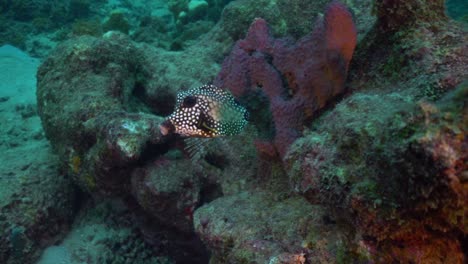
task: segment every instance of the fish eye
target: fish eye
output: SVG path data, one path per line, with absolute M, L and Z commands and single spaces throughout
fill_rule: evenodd
M 196 103 L 197 102 L 196 97 L 192 96 L 188 96 L 184 98 L 182 105 L 182 107 L 186 108 L 190 108 L 194 106 Z

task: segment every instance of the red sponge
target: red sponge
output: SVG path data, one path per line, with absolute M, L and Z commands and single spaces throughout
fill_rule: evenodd
M 348 66 L 353 54 L 357 41 L 357 32 L 355 26 L 353 22 L 351 13 L 347 10 L 345 6 L 337 1 L 334 1 L 328 5 L 325 15 L 324 26 L 325 24 L 325 33 L 326 43 L 327 49 L 331 50 L 335 50 L 339 52 L 347 63 L 346 67 Z

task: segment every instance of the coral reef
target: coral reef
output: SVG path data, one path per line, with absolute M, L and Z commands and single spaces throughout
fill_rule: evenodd
M 158 18 L 164 17 L 164 9 L 160 8 L 162 1 L 153 1 L 149 3 L 145 1 L 110 1 L 69 0 L 63 1 L 24 0 L 26 1 L 0 1 L 2 28 L 0 35 L 0 44 L 11 44 L 26 50 L 31 54 L 38 57 L 46 57 L 55 46 L 57 42 L 62 41 L 81 34 L 101 35 L 102 27 L 106 30 L 118 30 L 129 34 L 140 26 L 145 17 L 152 17 L 150 9 L 158 10 L 153 17 Z M 172 22 L 166 19 L 165 21 L 171 26 Z
M 94 199 L 104 196 L 122 199 L 122 205 L 110 211 L 126 211 L 119 216 L 104 216 L 129 224 L 104 228 L 111 231 L 102 242 L 91 234 L 92 247 L 108 252 L 98 261 L 165 261 L 157 257 L 167 255 L 177 263 L 265 263 L 346 263 L 437 262 L 462 263 L 466 260 L 467 194 L 466 83 L 467 61 L 466 34 L 443 14 L 443 1 L 375 1 L 375 18 L 369 14 L 370 1 L 346 1 L 363 24 L 353 26 L 350 12 L 339 2 L 317 1 L 304 7 L 304 1 L 266 1 L 260 0 L 208 1 L 171 1 L 158 7 L 159 14 L 145 12 L 145 5 L 126 1 L 121 14 L 138 10 L 138 16 L 125 16 L 124 33 L 109 31 L 101 37 L 80 36 L 86 34 L 100 36 L 101 22 L 85 24 L 93 18 L 81 17 L 76 22 L 76 37 L 61 44 L 43 63 L 38 72 L 37 107 L 46 135 L 60 159 L 61 170 Z M 189 160 L 177 135 L 161 136 L 158 126 L 173 110 L 177 91 L 211 82 L 230 90 L 251 112 L 251 123 L 240 137 L 221 139 L 202 145 L 197 156 Z M 23 120 L 34 116 L 35 105 L 24 104 L 15 108 Z M 109 256 L 110 249 L 127 242 L 137 249 L 121 248 L 122 258 Z M 22 248 L 22 228 L 12 230 L 14 247 Z M 94 232 L 78 222 L 74 227 L 88 234 Z M 110 7 L 101 5 L 103 17 L 111 15 Z M 36 24 L 48 27 L 48 21 L 37 19 Z M 58 39 L 66 39 L 70 31 L 64 30 Z M 63 242 L 56 250 L 67 255 Z M 83 258 L 95 259 L 96 255 L 83 253 Z M 222 67 L 218 64 L 232 48 Z M 10 101 L 9 97 L 0 97 L 0 104 Z M 89 16 L 98 10 L 91 4 Z M 138 256 L 136 249 L 149 256 Z M 223 13 L 215 12 L 225 6 Z
M 117 188 L 119 180 L 128 180 L 127 172 L 123 171 L 126 166 L 145 158 L 146 153 L 163 153 L 167 147 L 160 137 L 158 126 L 162 119 L 159 115 L 167 115 L 172 111 L 176 90 L 181 87 L 187 87 L 203 74 L 212 75 L 214 70 L 202 60 L 195 60 L 190 64 L 184 64 L 176 59 L 180 54 L 165 54 L 146 45 L 138 46 L 122 34 L 113 31 L 101 39 L 85 36 L 63 43 L 41 66 L 38 72 L 38 110 L 42 119 L 46 135 L 60 154 L 63 161 L 83 187 L 110 187 L 104 179 L 99 180 L 100 175 L 108 175 L 110 181 L 114 181 Z M 203 71 L 189 73 L 196 63 Z M 186 74 L 185 78 L 178 78 L 179 72 L 185 70 Z M 116 171 L 110 175 L 109 172 L 114 166 Z M 171 59 L 174 66 L 167 65 Z
M 467 69 L 460 64 L 466 56 L 466 47 L 459 43 L 467 40 L 465 34 L 458 24 L 446 17 L 444 11 L 444 1 L 415 1 L 411 2 L 399 1 L 383 1 L 377 3 L 376 10 L 380 17 L 374 27 L 360 43 L 350 74 L 352 84 L 349 86 L 360 87 L 370 87 L 377 88 L 390 86 L 381 81 L 394 82 L 407 81 L 406 87 L 419 87 L 411 90 L 419 97 L 428 97 L 432 99 L 437 99 L 446 92 L 461 82 Z M 393 17 L 410 17 L 413 19 L 398 19 Z M 421 7 L 415 11 L 414 7 Z
M 421 101 L 416 107 L 411 97 L 396 93 L 357 93 L 345 100 L 319 120 L 311 131 L 304 137 L 296 141 L 286 160 L 289 165 L 289 174 L 292 187 L 314 204 L 327 204 L 332 207 L 346 209 L 337 213 L 343 221 L 353 222 L 359 235 L 371 249 L 371 255 L 380 261 L 389 262 L 397 260 L 414 261 L 444 260 L 459 263 L 463 258 L 460 239 L 466 232 L 467 189 L 464 185 L 463 175 L 466 170 L 466 154 L 463 150 L 466 146 L 466 109 L 461 98 L 466 97 L 467 87 L 465 86 L 436 105 Z M 414 251 L 419 252 L 416 257 Z
M 33 1 L 20 1 L 11 5 L 6 1 L 0 2 L 1 19 L 0 44 L 7 43 L 26 49 L 32 55 L 43 58 L 47 56 L 57 43 L 79 34 L 88 33 L 97 37 L 96 27 L 117 30 L 130 34 L 131 38 L 136 41 L 149 43 L 167 50 L 181 50 L 196 45 L 193 42 L 207 34 L 211 35 L 208 42 L 200 41 L 204 45 L 211 42 L 224 42 L 224 53 L 238 39 L 243 36 L 252 20 L 257 17 L 262 17 L 267 20 L 272 27 L 276 36 L 292 35 L 297 38 L 301 37 L 309 32 L 314 20 L 320 13 L 327 1 L 322 1 L 306 4 L 301 1 L 268 1 L 260 2 L 251 0 L 233 1 L 229 0 L 185 1 L 92 1 L 84 0 L 50 1 L 37 0 Z M 359 2 L 354 10 L 360 10 L 365 4 Z M 368 27 L 367 23 L 357 25 Z M 80 31 L 76 29 L 79 23 Z M 87 23 L 90 29 L 85 29 Z M 113 13 L 124 14 L 117 16 Z M 364 14 L 361 18 L 368 18 Z
M 306 198 L 310 203 L 325 206 L 338 224 L 341 234 L 346 234 L 344 250 L 340 255 L 342 261 L 410 262 L 461 263 L 465 262 L 467 201 L 466 176 L 466 84 L 457 85 L 467 77 L 466 37 L 456 24 L 451 24 L 443 14 L 441 2 L 431 3 L 431 8 L 398 25 L 396 17 L 411 14 L 413 4 L 426 6 L 424 1 L 411 2 L 384 1 L 376 6 L 379 15 L 377 24 L 359 43 L 356 60 L 351 64 L 351 89 L 354 93 L 336 105 L 317 120 L 306 122 L 301 127 L 311 125 L 305 132 L 305 136 L 298 138 L 289 151 L 286 147 L 284 163 L 290 182 L 290 188 Z M 228 88 L 234 87 L 233 92 L 260 116 L 252 121 L 259 126 L 277 131 L 277 122 L 273 125 L 260 123 L 269 115 L 259 111 L 272 104 L 262 104 L 259 99 L 267 100 L 272 96 L 260 94 L 282 82 L 289 83 L 287 78 L 276 77 L 282 64 L 275 65 L 275 55 L 265 56 L 259 47 L 271 47 L 263 20 L 257 20 L 251 27 L 245 40 L 237 43 L 223 69 L 215 83 Z M 205 231 L 197 230 L 212 251 L 223 261 L 230 263 L 226 256 L 234 256 L 245 238 L 229 233 L 244 223 L 228 225 L 230 215 L 221 220 L 210 216 L 197 218 L 196 226 L 208 225 L 212 228 Z M 227 197 L 214 200 L 217 209 L 232 206 Z M 197 210 L 195 215 L 206 215 L 209 204 Z M 266 180 L 277 180 L 270 170 Z M 266 66 L 256 73 L 261 61 Z M 218 237 L 232 239 L 218 241 Z M 248 255 L 252 260 L 259 255 Z M 216 247 L 215 242 L 221 243 L 221 248 Z M 257 78 L 264 80 L 259 86 Z M 258 85 L 259 89 L 247 89 Z M 315 262 L 310 256 L 307 261 Z M 224 82 L 223 77 L 231 81 Z M 251 211 L 262 211 L 257 208 Z
M 448 22 L 442 12 L 442 3 L 431 2 L 431 9 L 402 24 L 392 16 L 407 16 L 411 10 L 406 2 L 384 1 L 378 5 L 379 19 L 375 27 L 359 44 L 354 62 L 351 66 L 351 86 L 355 92 L 313 123 L 304 137 L 297 140 L 286 158 L 287 169 L 292 187 L 313 204 L 328 204 L 330 209 L 339 208 L 344 209 L 335 213 L 340 222 L 349 223 L 354 226 L 356 240 L 365 247 L 349 244 L 348 249 L 373 261 L 388 263 L 395 261 L 410 262 L 463 263 L 466 259 L 464 252 L 466 232 L 467 192 L 464 176 L 466 169 L 466 98 L 466 84 L 459 83 L 466 78 L 466 46 L 462 45 L 466 38 L 457 26 Z M 423 1 L 415 1 L 410 4 L 424 5 Z
M 165 85 L 172 77 L 166 64 L 161 66 L 163 59 L 156 60 L 154 56 L 161 56 L 157 49 L 145 45 L 139 46 L 122 33 L 110 32 L 100 39 L 88 36 L 82 36 L 63 43 L 41 66 L 38 71 L 38 109 L 46 135 L 60 156 L 63 168 L 83 190 L 96 197 L 102 195 L 127 196 L 126 204 L 137 212 L 143 212 L 140 218 L 149 220 L 153 225 L 141 224 L 142 229 L 147 227 L 145 239 L 171 252 L 177 262 L 193 258 L 207 259 L 203 249 L 193 250 L 202 243 L 196 240 L 192 226 L 192 214 L 201 199 L 200 193 L 204 194 L 204 200 L 212 193 L 204 187 L 214 188 L 203 172 L 198 170 L 190 173 L 189 162 L 161 156 L 174 144 L 174 139 L 161 137 L 158 126 L 164 119 L 156 114 L 166 114 L 172 110 L 171 100 L 175 99 L 175 87 L 168 89 Z M 161 240 L 161 230 L 169 230 L 162 235 L 171 238 L 172 242 L 162 245 L 153 241 Z M 171 178 L 166 177 L 179 171 L 182 163 L 188 168 Z M 195 77 L 188 74 L 185 80 L 173 81 L 187 83 Z M 164 79 L 159 71 L 164 70 L 166 74 Z M 187 242 L 189 236 L 193 238 L 193 242 Z
M 110 154 L 114 152 L 124 160 L 131 160 L 135 154 L 138 142 L 134 142 L 132 134 L 142 134 L 151 132 L 152 123 L 157 123 L 157 117 L 127 113 L 123 113 L 123 103 L 131 101 L 132 91 L 136 85 L 136 70 L 139 66 L 137 60 L 139 56 L 135 48 L 131 46 L 127 39 L 117 33 L 110 34 L 108 38 L 114 38 L 114 42 L 99 40 L 89 37 L 83 37 L 63 45 L 58 49 L 56 53 L 43 63 L 38 71 L 38 108 L 47 137 L 52 140 L 54 146 L 64 160 L 84 159 L 83 150 L 88 148 L 98 139 L 90 137 L 85 131 L 85 125 L 88 133 L 102 131 L 103 136 L 100 141 L 108 155 L 104 155 L 96 161 L 108 159 Z M 67 76 L 67 81 L 54 78 L 57 74 Z M 135 99 L 133 111 L 138 111 L 139 105 Z M 106 145 L 113 145 L 116 151 L 111 151 Z M 70 66 L 61 68 L 63 64 Z M 114 137 L 121 134 L 123 135 L 119 138 Z M 81 108 L 84 104 L 88 108 Z M 55 71 L 51 69 L 56 69 L 62 72 Z M 76 145 L 75 149 L 69 148 Z M 124 45 L 130 47 L 124 49 Z M 87 173 L 79 169 L 81 173 Z
M 268 102 L 274 125 L 274 135 L 270 142 L 264 142 L 258 143 L 259 151 L 273 157 L 278 153 L 280 157 L 284 156 L 290 144 L 301 135 L 303 127 L 307 121 L 314 117 L 316 112 L 324 107 L 337 96 L 344 93 L 345 89 L 344 82 L 346 78 L 347 71 L 356 43 L 356 32 L 350 13 L 341 5 L 335 2 L 328 7 L 323 20 L 318 22 L 314 32 L 300 40 L 294 45 L 290 45 L 284 40 L 274 40 L 271 36 L 265 20 L 257 19 L 251 26 L 245 39 L 237 43 L 230 56 L 224 61 L 222 69 L 214 83 L 219 86 L 231 90 L 236 97 L 241 98 L 257 92 L 268 98 Z

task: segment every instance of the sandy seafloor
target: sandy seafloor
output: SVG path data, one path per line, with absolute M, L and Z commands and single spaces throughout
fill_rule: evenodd
M 33 180 L 38 168 L 50 166 L 50 159 L 53 155 L 49 143 L 46 139 L 36 110 L 36 72 L 40 62 L 39 60 L 10 45 L 5 45 L 0 48 L 0 95 L 0 149 L 2 159 L 0 163 L 0 185 L 2 189 L 0 193 L 0 201 L 8 201 L 20 189 L 22 184 Z M 43 264 L 50 263 L 71 263 L 66 249 L 62 247 L 53 247 L 46 251 L 43 258 L 38 262 Z
M 36 101 L 35 92 L 36 80 L 35 76 L 37 68 L 39 64 L 39 60 L 30 57 L 19 49 L 9 45 L 5 45 L 0 48 L 0 149 L 2 159 L 0 165 L 0 185 L 3 189 L 0 193 L 0 201 L 6 201 L 8 197 L 14 193 L 17 181 L 16 177 L 28 177 L 30 172 L 29 168 L 33 165 L 41 161 L 46 161 L 49 154 L 49 144 L 44 137 L 39 117 L 36 113 Z
M 56 158 L 44 134 L 39 117 L 36 110 L 36 72 L 40 63 L 38 59 L 32 58 L 21 50 L 9 45 L 5 45 L 0 48 L 0 97 L 0 184 L 1 188 L 0 195 L 0 204 L 10 201 L 27 189 L 35 185 L 35 181 L 39 179 L 38 174 L 51 173 L 57 174 L 56 167 Z M 90 217 L 84 216 L 79 217 L 73 227 L 60 244 L 49 247 L 43 253 L 37 264 L 51 264 L 82 263 L 80 259 L 73 258 L 72 252 L 78 252 L 86 250 L 87 257 L 97 258 L 101 250 L 98 240 L 105 239 L 110 235 L 116 235 L 120 232 L 127 232 L 127 230 L 109 230 L 104 223 L 90 214 Z M 33 194 L 32 197 L 19 197 L 23 200 L 27 199 L 34 199 Z M 95 240 L 90 243 L 89 238 Z

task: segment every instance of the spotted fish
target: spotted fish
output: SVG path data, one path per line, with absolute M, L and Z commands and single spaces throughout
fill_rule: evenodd
M 246 127 L 248 113 L 246 109 L 237 103 L 232 95 L 227 91 L 219 88 L 213 85 L 206 85 L 179 93 L 177 96 L 175 110 L 160 127 L 162 135 L 166 135 L 170 133 L 175 133 L 185 137 L 211 138 L 215 137 L 228 136 L 239 134 Z

